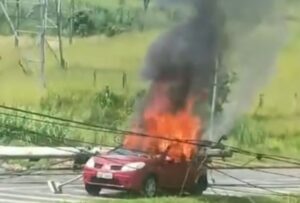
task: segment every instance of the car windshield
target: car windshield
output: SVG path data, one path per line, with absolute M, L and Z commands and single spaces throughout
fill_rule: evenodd
M 142 156 L 146 157 L 150 156 L 145 153 L 139 151 L 131 150 L 123 148 L 116 148 L 107 153 L 110 155 L 117 155 L 132 156 L 136 156 L 140 157 Z

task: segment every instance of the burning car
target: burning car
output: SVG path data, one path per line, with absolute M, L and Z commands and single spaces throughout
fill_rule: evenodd
M 200 194 L 207 188 L 207 175 L 205 165 L 205 158 L 200 156 L 195 157 L 189 161 L 184 159 L 184 157 L 180 160 L 173 159 L 169 155 L 170 147 L 163 153 L 153 156 L 143 152 L 127 149 L 123 147 L 118 147 L 102 155 L 91 157 L 85 165 L 83 173 L 85 188 L 88 194 L 95 196 L 104 188 L 125 190 L 128 191 L 137 192 L 147 197 L 154 197 L 160 190 L 171 191 L 179 191 L 183 190 L 195 194 L 195 193 Z

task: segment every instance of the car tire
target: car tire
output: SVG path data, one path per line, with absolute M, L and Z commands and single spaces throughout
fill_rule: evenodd
M 194 186 L 190 191 L 191 194 L 194 195 L 202 195 L 205 190 L 207 189 L 208 185 L 208 183 L 207 174 L 202 174 L 204 175 L 200 176 L 197 182 Z
M 86 184 L 85 187 L 85 189 L 89 195 L 94 196 L 99 196 L 100 190 L 101 192 L 101 187 L 96 185 Z
M 155 197 L 157 194 L 157 181 L 155 177 L 154 176 L 150 176 L 146 178 L 143 185 L 142 191 L 142 195 L 146 197 Z

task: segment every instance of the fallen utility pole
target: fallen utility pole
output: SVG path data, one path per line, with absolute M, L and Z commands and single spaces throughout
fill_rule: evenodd
M 86 154 L 88 153 L 93 154 L 98 153 L 102 153 L 106 152 L 112 148 L 103 147 L 95 148 L 91 150 L 89 150 L 85 148 L 63 147 L 20 147 L 4 146 L 0 146 L 0 159 L 37 159 L 48 158 L 46 159 L 53 158 L 75 158 L 79 155 L 82 154 Z
M 0 159 L 35 159 L 48 158 L 46 159 L 53 158 L 76 158 L 78 155 L 90 153 L 91 154 L 102 153 L 109 152 L 107 151 L 114 149 L 111 147 L 99 147 L 89 150 L 86 148 L 80 147 L 82 148 L 68 147 L 27 147 L 7 146 L 0 146 Z M 233 153 L 229 150 L 215 149 L 207 149 L 206 153 L 208 157 L 231 157 Z

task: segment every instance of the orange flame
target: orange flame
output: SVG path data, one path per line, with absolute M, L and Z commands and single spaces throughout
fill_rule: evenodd
M 187 99 L 184 107 L 175 113 L 171 111 L 171 102 L 165 93 L 168 88 L 165 85 L 159 84 L 152 88 L 151 92 L 153 97 L 151 98 L 142 115 L 142 121 L 143 125 L 141 130 L 134 128 L 134 131 L 142 132 L 148 134 L 155 137 L 144 137 L 133 135 L 125 135 L 124 147 L 138 150 L 145 151 L 151 154 L 156 154 L 164 152 L 170 145 L 171 147 L 167 154 L 175 160 L 183 160 L 181 159 L 189 160 L 196 151 L 196 147 L 197 146 L 180 142 L 165 140 L 166 139 L 153 138 L 156 137 L 163 137 L 168 139 L 184 141 L 189 140 L 196 140 L 200 139 L 199 135 L 202 129 L 201 121 L 199 117 L 193 115 L 193 111 L 195 99 L 191 97 Z

